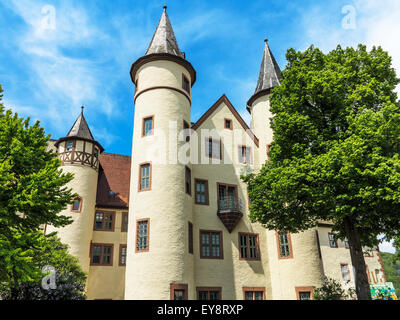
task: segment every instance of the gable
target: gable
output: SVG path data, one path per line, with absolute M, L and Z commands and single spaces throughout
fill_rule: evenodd
M 217 112 L 221 107 L 226 106 L 229 110 L 232 116 L 232 120 L 236 120 L 239 124 L 248 134 L 253 141 L 256 146 L 259 147 L 259 140 L 254 134 L 240 115 L 226 96 L 224 93 L 200 118 L 191 128 L 194 130 L 196 130 L 203 124 L 208 120 L 212 119 L 212 118 Z

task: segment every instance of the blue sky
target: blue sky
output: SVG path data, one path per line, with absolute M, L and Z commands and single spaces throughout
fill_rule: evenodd
M 43 127 L 55 139 L 66 135 L 79 113 L 81 104 L 85 105 L 85 116 L 95 137 L 104 147 L 107 153 L 131 154 L 134 109 L 133 98 L 134 87 L 130 80 L 129 71 L 131 64 L 145 53 L 160 17 L 165 3 L 180 48 L 197 71 L 197 80 L 192 90 L 192 121 L 196 121 L 224 92 L 247 122 L 251 119 L 245 109 L 246 102 L 255 90 L 265 37 L 269 38 L 269 44 L 281 68 L 286 67 L 285 53 L 290 46 L 300 51 L 313 44 L 325 51 L 335 48 L 337 44 L 351 47 L 363 42 L 369 46 L 380 45 L 392 55 L 394 67 L 400 72 L 400 0 L 362 0 L 328 1 L 300 0 L 288 1 L 273 0 L 251 1 L 147 1 L 80 1 L 2 0 L 0 4 L 0 82 L 4 88 L 4 104 L 24 117 L 29 116 L 34 120 L 40 120 Z

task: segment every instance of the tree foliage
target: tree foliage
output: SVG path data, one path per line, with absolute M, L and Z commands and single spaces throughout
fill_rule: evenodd
M 274 134 L 269 154 L 270 161 L 266 163 L 258 174 L 252 174 L 243 178 L 247 183 L 251 202 L 250 217 L 253 222 L 258 221 L 269 229 L 299 232 L 315 226 L 318 220 L 332 220 L 339 239 L 343 239 L 356 234 L 355 238 L 349 240 L 352 257 L 355 252 L 360 260 L 361 245 L 373 247 L 378 244 L 377 236 L 385 233 L 387 239 L 398 237 L 400 232 L 400 107 L 394 90 L 399 81 L 391 64 L 391 57 L 379 47 L 368 52 L 365 46 L 359 45 L 357 49 L 339 47 L 326 54 L 312 46 L 302 53 L 289 48 L 286 55 L 288 63 L 282 75 L 281 85 L 273 89 L 271 99 L 271 124 Z M 362 270 L 360 263 L 353 261 L 358 270 Z
M 400 297 L 400 261 L 396 259 L 393 259 L 394 255 L 390 253 L 382 252 L 380 252 L 382 259 L 383 266 L 387 282 L 392 282 L 395 288 L 397 297 Z
M 322 285 L 319 287 L 314 287 L 314 292 L 313 296 L 314 300 L 350 300 L 354 299 L 355 295 L 354 289 L 349 289 L 345 290 L 342 285 L 339 281 L 332 278 L 327 277 L 323 277 L 322 281 Z
M 11 274 L 16 275 L 16 281 L 7 281 L 4 285 L 0 287 L 0 295 L 2 299 L 31 300 L 80 300 L 85 299 L 84 288 L 85 287 L 86 275 L 82 270 L 77 259 L 68 253 L 68 246 L 61 243 L 59 239 L 55 234 L 44 235 L 39 231 L 26 237 L 32 242 L 28 244 L 26 256 L 29 258 L 29 263 L 20 263 L 17 258 L 10 263 L 6 263 L 6 267 L 13 266 L 17 269 L 20 265 L 24 266 L 29 265 L 36 273 L 36 278 L 25 278 L 14 270 Z M 42 280 L 47 274 L 42 272 L 44 266 L 50 266 L 54 268 L 55 272 L 55 288 L 44 288 L 42 285 Z M 20 243 L 20 252 L 24 252 L 24 243 Z M 0 254 L 7 252 L 0 248 Z
M 50 135 L 45 135 L 44 129 L 37 122 L 31 126 L 29 118 L 25 119 L 21 118 L 10 110 L 5 111 L 2 101 L 2 88 L 0 84 L 0 280 L 2 284 L 14 284 L 38 281 L 42 276 L 40 266 L 35 259 L 45 253 L 49 239 L 42 234 L 41 227 L 46 224 L 61 227 L 71 223 L 71 218 L 58 214 L 70 204 L 76 195 L 65 185 L 73 179 L 73 175 L 69 173 L 63 173 L 60 167 L 61 162 L 53 151 L 47 149 Z

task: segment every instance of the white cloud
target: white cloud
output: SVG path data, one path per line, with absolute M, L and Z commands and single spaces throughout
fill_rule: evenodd
M 339 44 L 343 46 L 357 46 L 359 43 L 366 44 L 370 50 L 373 46 L 382 46 L 383 50 L 387 51 L 392 58 L 392 65 L 400 77 L 400 42 L 397 38 L 400 33 L 400 25 L 399 21 L 400 13 L 400 2 L 397 0 L 355 0 L 353 4 L 350 0 L 348 6 L 354 8 L 355 28 L 343 28 L 343 20 L 348 16 L 349 12 L 341 13 L 344 6 L 333 12 L 322 7 L 315 7 L 302 13 L 302 23 L 304 27 L 304 40 L 299 49 L 302 50 L 306 49 L 309 45 L 313 44 L 325 52 L 332 50 Z

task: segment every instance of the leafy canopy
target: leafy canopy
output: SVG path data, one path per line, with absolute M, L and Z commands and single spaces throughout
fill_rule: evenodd
M 247 183 L 251 202 L 250 217 L 253 222 L 258 221 L 269 229 L 299 232 L 314 226 L 318 220 L 333 220 L 339 238 L 345 238 L 344 218 L 352 217 L 360 234 L 362 245 L 372 246 L 377 244 L 377 234 L 384 233 L 389 239 L 398 236 L 400 231 L 400 107 L 394 90 L 399 81 L 391 64 L 391 58 L 379 47 L 368 52 L 365 46 L 359 45 L 357 49 L 338 47 L 326 55 L 312 46 L 302 53 L 289 48 L 287 55 L 288 65 L 282 73 L 283 78 L 280 86 L 274 88 L 271 97 L 272 127 L 274 136 L 269 155 L 271 160 L 265 164 L 259 173 L 242 177 Z
M 44 129 L 40 127 L 39 122 L 30 126 L 30 119 L 19 118 L 17 113 L 13 114 L 11 110 L 4 111 L 4 107 L 2 103 L 2 94 L 0 97 L 0 232 L 8 232 L 8 228 L 12 227 L 19 230 L 30 231 L 37 230 L 41 224 L 51 224 L 58 227 L 72 223 L 71 219 L 57 213 L 65 209 L 75 195 L 64 185 L 73 179 L 73 175 L 69 173 L 62 173 L 60 167 L 60 161 L 52 150 L 46 151 L 50 135 L 45 135 Z M 2 90 L 0 85 L 0 94 Z

